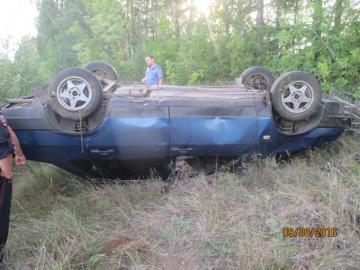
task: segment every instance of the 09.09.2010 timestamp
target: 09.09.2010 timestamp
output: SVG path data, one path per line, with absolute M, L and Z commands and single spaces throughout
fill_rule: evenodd
M 318 238 L 331 237 L 336 237 L 337 235 L 337 228 L 335 227 L 295 227 L 297 228 L 291 227 L 284 227 L 282 231 L 283 233 L 283 237 L 314 237 Z

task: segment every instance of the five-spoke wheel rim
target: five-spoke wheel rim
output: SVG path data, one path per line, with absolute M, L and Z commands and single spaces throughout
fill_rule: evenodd
M 260 90 L 267 90 L 268 88 L 268 84 L 265 77 L 261 74 L 252 74 L 254 75 L 250 75 L 246 80 L 245 85 L 246 85 L 253 88 Z
M 314 91 L 312 87 L 307 83 L 303 81 L 294 81 L 287 85 L 284 89 L 281 94 L 281 99 L 282 103 L 286 110 L 293 113 L 302 113 L 308 110 L 312 105 L 314 101 Z
M 58 86 L 56 95 L 59 102 L 64 108 L 70 111 L 79 111 L 86 107 L 90 103 L 92 96 L 92 92 L 90 86 L 87 81 L 79 77 L 72 76 L 74 77 L 68 77 L 63 80 Z

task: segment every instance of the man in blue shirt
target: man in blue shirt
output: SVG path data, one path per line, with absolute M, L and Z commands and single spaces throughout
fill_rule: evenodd
M 162 68 L 158 65 L 155 62 L 155 58 L 150 55 L 145 58 L 145 61 L 148 67 L 145 73 L 145 77 L 143 78 L 142 82 L 146 84 L 146 86 L 152 87 L 159 87 L 162 85 L 163 81 L 163 77 L 164 77 Z

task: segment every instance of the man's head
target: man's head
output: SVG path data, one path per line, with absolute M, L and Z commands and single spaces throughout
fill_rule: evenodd
M 150 67 L 155 63 L 155 59 L 152 55 L 148 55 L 145 59 L 146 64 Z

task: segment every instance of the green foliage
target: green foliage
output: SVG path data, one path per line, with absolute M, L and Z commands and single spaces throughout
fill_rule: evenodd
M 8 97 L 12 94 L 11 92 L 13 84 L 13 80 L 14 81 L 16 76 L 16 72 L 15 65 L 6 57 L 1 57 L 0 60 L 0 87 L 1 91 L 0 92 L 0 96 L 1 100 L 3 100 Z
M 23 95 L 28 94 L 29 90 L 43 83 L 44 83 L 44 78 L 41 73 L 40 58 L 36 45 L 36 39 L 23 39 L 22 42 L 15 55 L 14 64 L 16 68 L 17 74 L 13 83 L 12 88 L 15 93 L 17 90 L 17 95 Z
M 27 94 L 35 87 L 45 82 L 44 77 L 41 72 L 41 61 L 36 46 L 36 40 L 32 39 L 24 38 L 21 43 L 15 55 L 13 60 L 11 60 L 6 56 L 0 56 L 0 100 L 3 101 L 4 99 L 16 96 L 22 96 Z
M 330 92 L 340 91 L 349 95 L 360 96 L 359 68 L 360 64 L 360 11 L 347 0 L 336 0 L 293 1 L 279 0 L 265 3 L 263 20 L 264 24 L 259 25 L 257 19 L 261 11 L 255 0 L 213 0 L 207 15 L 197 12 L 196 1 L 175 1 L 165 0 L 153 1 L 115 0 L 38 0 L 39 15 L 37 19 L 38 36 L 32 39 L 23 39 L 13 60 L 4 55 L 0 56 L 0 78 L 1 98 L 29 93 L 33 87 L 50 79 L 56 71 L 68 66 L 82 66 L 95 59 L 104 60 L 116 67 L 122 81 L 140 81 L 144 75 L 145 66 L 144 57 L 150 54 L 155 56 L 157 61 L 165 70 L 167 84 L 198 84 L 232 80 L 248 67 L 256 65 L 264 65 L 277 75 L 292 70 L 302 70 L 312 73 L 320 79 L 324 90 Z

